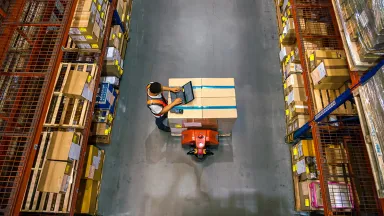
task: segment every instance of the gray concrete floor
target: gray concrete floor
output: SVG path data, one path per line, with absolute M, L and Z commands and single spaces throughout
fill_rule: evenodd
M 106 147 L 106 157 L 99 206 L 99 210 L 102 215 L 156 216 L 224 216 L 257 215 L 264 216 L 293 214 L 293 195 L 289 149 L 283 142 L 284 130 L 284 103 L 278 61 L 278 38 L 273 0 L 134 0 L 133 7 L 131 40 L 128 45 L 117 115 L 113 131 L 112 145 Z M 166 84 L 171 77 L 235 77 L 238 108 L 238 119 L 233 130 L 233 137 L 221 139 L 221 145 L 214 155 L 201 164 L 196 162 L 186 155 L 180 144 L 180 140 L 158 130 L 155 125 L 154 118 L 146 107 L 145 85 L 151 81 L 158 81 Z

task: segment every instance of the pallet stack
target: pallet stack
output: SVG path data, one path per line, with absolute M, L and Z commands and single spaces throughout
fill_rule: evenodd
M 123 67 L 125 52 L 127 47 L 127 43 L 129 39 L 129 33 L 130 17 L 132 4 L 132 0 L 118 0 L 117 5 L 117 16 L 114 20 L 118 20 L 121 22 L 113 24 L 108 40 L 108 45 L 104 60 L 104 64 L 102 70 L 102 75 L 101 80 L 96 98 L 96 103 L 91 130 L 92 132 L 90 139 L 90 144 L 110 144 L 111 140 L 111 134 L 113 125 L 113 121 L 115 117 L 118 98 L 119 96 L 119 90 L 120 80 L 124 72 Z

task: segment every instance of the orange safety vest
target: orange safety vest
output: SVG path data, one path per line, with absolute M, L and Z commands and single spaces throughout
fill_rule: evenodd
M 161 94 L 162 98 L 160 99 L 154 99 L 149 96 L 148 91 L 150 87 L 151 84 L 148 84 L 146 88 L 147 93 L 147 107 L 149 108 L 153 115 L 157 116 L 155 117 L 160 117 L 164 114 L 159 114 L 153 113 L 152 109 L 149 107 L 152 105 L 157 105 L 162 107 L 162 109 L 167 106 L 167 102 L 168 103 L 163 94 L 162 92 Z

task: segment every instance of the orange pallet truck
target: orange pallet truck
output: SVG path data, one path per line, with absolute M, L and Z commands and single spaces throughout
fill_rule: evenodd
M 191 150 L 186 154 L 190 155 L 194 155 L 198 160 L 204 160 L 207 156 L 212 155 L 213 155 L 213 153 L 210 149 L 217 147 L 218 147 L 219 143 L 218 138 L 218 132 L 216 131 L 211 130 L 207 129 L 190 129 L 182 132 L 182 137 L 181 142 L 183 147 L 187 148 L 191 148 Z

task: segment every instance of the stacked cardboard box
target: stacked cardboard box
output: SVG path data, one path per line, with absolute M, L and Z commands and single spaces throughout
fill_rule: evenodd
M 70 184 L 73 171 L 74 162 L 79 159 L 80 153 L 80 136 L 73 132 L 57 131 L 53 132 L 47 152 L 46 158 L 41 175 L 39 181 L 37 190 L 39 191 L 57 193 L 65 193 L 67 190 Z
M 182 86 L 191 80 L 194 87 L 195 100 L 185 105 L 177 106 L 185 112 L 182 114 L 168 113 L 169 124 L 171 128 L 172 135 L 176 136 L 180 135 L 182 131 L 191 128 L 211 129 L 216 130 L 222 135 L 231 133 L 234 124 L 237 118 L 237 112 L 235 90 L 234 78 L 196 78 L 192 79 L 169 79 L 169 86 Z
M 296 41 L 295 27 L 294 20 L 293 18 L 288 18 L 288 19 L 283 25 L 283 31 L 280 37 L 280 43 L 284 45 L 293 45 Z
M 76 11 L 74 15 L 69 33 L 70 37 L 76 44 L 79 48 L 84 49 L 101 49 L 105 28 L 107 15 L 109 6 L 109 1 L 105 0 L 99 0 L 95 1 L 91 0 L 80 0 L 77 6 Z
M 114 76 L 119 78 L 122 76 L 123 72 L 123 59 L 121 59 L 120 51 L 117 48 L 113 47 L 107 47 L 106 54 L 104 60 L 103 68 L 102 73 L 103 76 Z
M 94 112 L 92 125 L 91 126 L 91 136 L 90 140 L 94 143 L 105 144 L 109 144 L 112 127 L 113 122 L 115 114 L 115 110 L 118 94 L 118 90 L 116 90 L 112 84 L 108 83 L 100 83 L 99 89 L 96 98 L 95 112 Z
M 309 60 L 309 66 L 311 70 L 311 78 L 315 88 L 320 89 L 339 89 L 350 78 L 347 61 L 346 62 L 345 52 L 342 50 L 316 50 L 314 51 L 308 51 L 307 56 Z
M 90 94 L 88 92 L 92 91 L 93 93 L 94 86 L 94 82 L 92 82 L 92 78 L 89 73 L 80 71 L 72 70 L 71 69 L 68 74 L 62 93 L 65 95 L 72 97 L 84 99 L 83 98 L 89 99 L 88 95 Z
M 105 156 L 103 151 L 92 145 L 89 145 L 87 150 L 86 159 L 84 170 L 80 184 L 79 195 L 78 193 L 78 198 L 75 209 L 76 213 L 91 214 L 97 214 L 97 203 L 98 195 L 100 191 L 100 182 L 102 178 L 102 174 L 104 158 Z
M 308 112 L 308 108 L 306 104 L 306 99 L 307 101 L 304 85 L 303 76 L 300 74 L 291 74 L 287 79 L 284 84 L 285 92 L 286 110 L 287 121 L 287 135 L 295 131 L 305 124 L 309 119 Z

